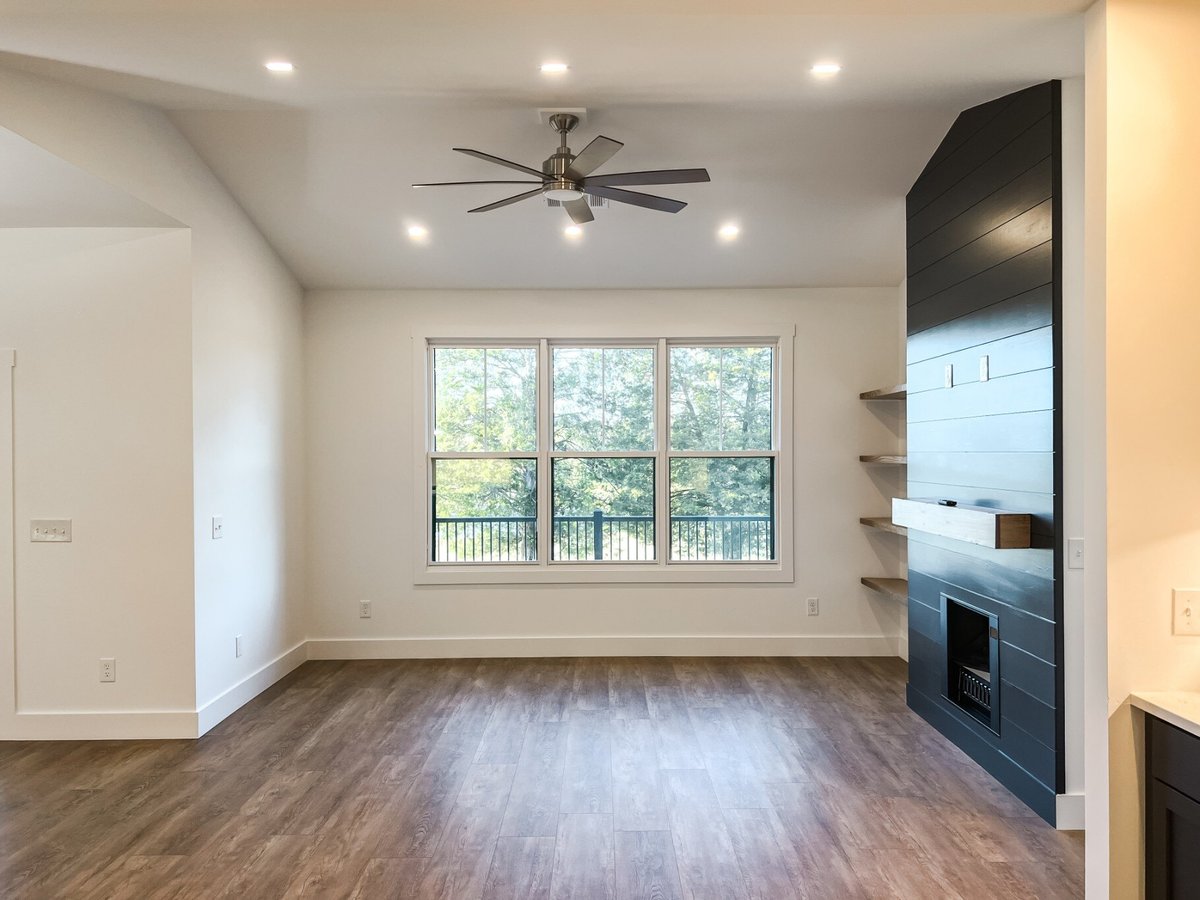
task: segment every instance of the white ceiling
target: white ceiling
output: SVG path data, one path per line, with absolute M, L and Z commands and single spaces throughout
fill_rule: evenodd
M 897 284 L 903 275 L 903 196 L 959 110 L 1036 81 L 1081 74 L 1081 0 L 742 0 L 604 0 L 589 11 L 560 2 L 317 0 L 98 0 L 0 0 L 0 63 L 98 87 L 164 106 L 306 285 L 313 287 L 687 287 Z M 507 178 L 510 172 L 450 151 L 463 145 L 536 166 L 554 147 L 555 136 L 536 120 L 537 107 L 588 107 L 589 119 L 571 143 L 577 152 L 597 132 L 627 144 L 602 171 L 708 166 L 713 183 L 648 190 L 689 202 L 677 216 L 617 205 L 599 211 L 577 244 L 562 238 L 565 214 L 536 200 L 472 217 L 465 210 L 522 190 L 493 187 L 410 190 L 410 182 Z M 809 65 L 825 58 L 843 63 L 843 74 L 823 82 L 809 75 Z M 730 219 L 744 229 L 737 243 L 719 244 L 714 231 Z M 261 68 L 268 57 L 293 60 L 294 75 L 275 76 Z M 572 65 L 565 77 L 542 76 L 536 65 L 552 58 Z M 415 245 L 403 235 L 410 222 L 429 227 L 429 241 Z

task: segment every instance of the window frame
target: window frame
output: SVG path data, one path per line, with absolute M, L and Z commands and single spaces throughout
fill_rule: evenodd
M 588 336 L 579 327 L 489 328 L 486 337 L 456 334 L 459 328 L 428 326 L 412 330 L 413 386 L 413 439 L 413 537 L 414 584 L 657 583 L 793 582 L 793 350 L 795 324 L 739 329 L 639 329 L 606 328 L 604 337 Z M 487 563 L 436 562 L 432 560 L 433 508 L 431 480 L 436 458 L 472 458 L 537 459 L 537 560 Z M 675 346 L 772 346 L 772 445 L 769 450 L 673 451 L 670 447 L 670 347 Z M 537 348 L 536 451 L 449 452 L 432 450 L 435 400 L 434 352 L 437 347 L 492 348 Z M 670 560 L 670 461 L 682 457 L 716 458 L 733 457 L 774 459 L 774 560 Z M 552 458 L 651 458 L 655 460 L 655 560 L 552 560 Z M 654 347 L 654 439 L 652 451 L 558 451 L 554 449 L 554 407 L 552 389 L 552 348 L 556 347 Z

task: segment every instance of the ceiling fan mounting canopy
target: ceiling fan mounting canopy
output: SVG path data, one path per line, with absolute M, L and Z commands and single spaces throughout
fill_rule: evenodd
M 490 181 L 413 184 L 414 188 L 436 186 L 455 186 L 481 184 L 510 184 L 537 185 L 532 190 L 467 211 L 473 213 L 486 212 L 538 196 L 561 203 L 574 223 L 582 225 L 594 219 L 587 197 L 600 198 L 675 214 L 687 206 L 685 202 L 622 189 L 628 186 L 709 182 L 710 178 L 706 169 L 673 169 L 599 175 L 591 174 L 624 146 L 621 142 L 602 136 L 596 137 L 576 156 L 567 144 L 568 135 L 579 125 L 579 117 L 569 113 L 554 113 L 549 118 L 549 125 L 559 134 L 559 147 L 543 162 L 540 170 L 472 149 L 453 148 L 459 152 L 536 177 L 537 181 Z

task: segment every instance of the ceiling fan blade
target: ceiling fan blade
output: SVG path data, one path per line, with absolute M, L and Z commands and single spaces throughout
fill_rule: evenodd
M 586 193 L 606 198 L 610 200 L 665 212 L 676 213 L 686 207 L 687 203 L 680 201 L 647 194 L 585 183 L 582 187 Z
M 526 181 L 466 181 L 462 182 L 422 183 L 411 184 L 413 188 L 419 188 L 435 186 L 453 186 L 476 185 L 505 184 L 542 184 L 542 182 Z
M 536 169 L 472 149 L 462 148 L 452 148 L 456 151 L 489 162 L 507 167 L 536 177 L 543 181 L 549 180 L 549 176 Z
M 705 168 L 694 168 L 692 169 L 676 169 L 607 174 L 587 177 L 584 182 L 589 185 L 607 186 L 628 185 L 659 185 L 710 182 L 710 176 Z
M 542 190 L 541 187 L 498 201 L 483 206 L 468 210 L 469 213 L 477 213 L 489 211 L 509 205 L 513 204 L 520 201 L 541 195 Z
M 567 169 L 566 173 L 569 178 L 576 181 L 586 176 L 609 160 L 615 153 L 623 147 L 623 143 L 603 136 L 597 136 L 578 154 Z
M 574 224 L 581 225 L 588 223 L 594 220 L 594 216 L 586 199 L 581 197 L 574 200 L 568 201 L 563 205 Z

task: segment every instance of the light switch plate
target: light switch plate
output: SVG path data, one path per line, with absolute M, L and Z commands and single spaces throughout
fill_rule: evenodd
M 211 536 L 213 540 L 218 540 L 223 538 L 223 516 L 212 516 L 212 529 Z
M 1070 569 L 1084 569 L 1084 539 L 1068 539 L 1067 544 L 1067 567 Z
M 72 519 L 36 519 L 31 521 L 30 542 L 72 542 Z
M 1173 624 L 1172 633 L 1176 635 L 1200 635 L 1200 590 L 1191 589 L 1187 590 L 1175 589 L 1173 593 Z

